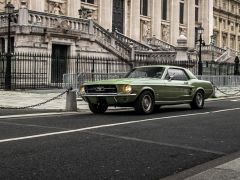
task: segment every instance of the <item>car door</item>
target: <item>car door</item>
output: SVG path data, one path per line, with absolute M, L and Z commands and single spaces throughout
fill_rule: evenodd
M 167 72 L 164 79 L 165 83 L 164 91 L 165 97 L 165 101 L 185 101 L 190 100 L 191 96 L 190 97 L 192 88 L 190 84 L 189 83 L 189 78 L 187 74 L 184 69 L 178 68 L 169 68 L 167 71 Z

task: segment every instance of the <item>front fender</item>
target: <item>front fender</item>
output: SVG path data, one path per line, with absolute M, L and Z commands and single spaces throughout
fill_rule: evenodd
M 138 93 L 138 97 L 142 92 L 147 90 L 153 93 L 153 94 L 155 98 L 155 90 L 151 87 L 146 86 L 142 87 L 139 94 Z

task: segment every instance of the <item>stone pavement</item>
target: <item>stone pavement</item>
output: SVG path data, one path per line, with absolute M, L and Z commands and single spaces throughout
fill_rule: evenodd
M 187 180 L 240 180 L 240 158 L 238 158 L 236 159 L 231 161 L 215 167 L 213 168 L 211 168 L 205 171 L 195 175 L 191 177 L 186 179 Z
M 0 90 L 0 116 L 10 115 L 14 114 L 26 114 L 48 112 L 54 112 L 65 111 L 66 101 L 66 94 L 46 104 L 29 109 L 20 110 L 10 109 L 1 109 L 1 107 L 12 107 L 10 108 L 18 107 L 22 107 L 36 104 L 40 103 L 57 96 L 66 90 L 60 89 L 52 89 L 50 90 L 26 90 L 8 91 Z M 186 179 L 189 180 L 240 180 L 240 158 L 209 169 L 205 171 L 188 178 Z M 87 103 L 78 98 L 77 105 L 79 112 L 89 112 L 89 109 Z M 222 90 L 228 94 L 233 94 L 240 90 L 240 88 L 222 88 Z M 217 98 L 227 96 L 217 90 L 215 94 Z

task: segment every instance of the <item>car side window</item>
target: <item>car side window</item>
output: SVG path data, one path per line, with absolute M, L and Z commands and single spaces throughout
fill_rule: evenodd
M 165 77 L 166 80 L 169 80 L 170 77 L 172 77 L 172 80 L 187 81 L 189 79 L 184 70 L 180 69 L 178 69 L 170 68 L 170 70 L 169 68 Z

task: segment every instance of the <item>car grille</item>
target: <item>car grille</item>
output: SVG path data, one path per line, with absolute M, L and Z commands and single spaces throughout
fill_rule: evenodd
M 115 85 L 87 85 L 85 88 L 86 93 L 117 93 L 117 89 Z

